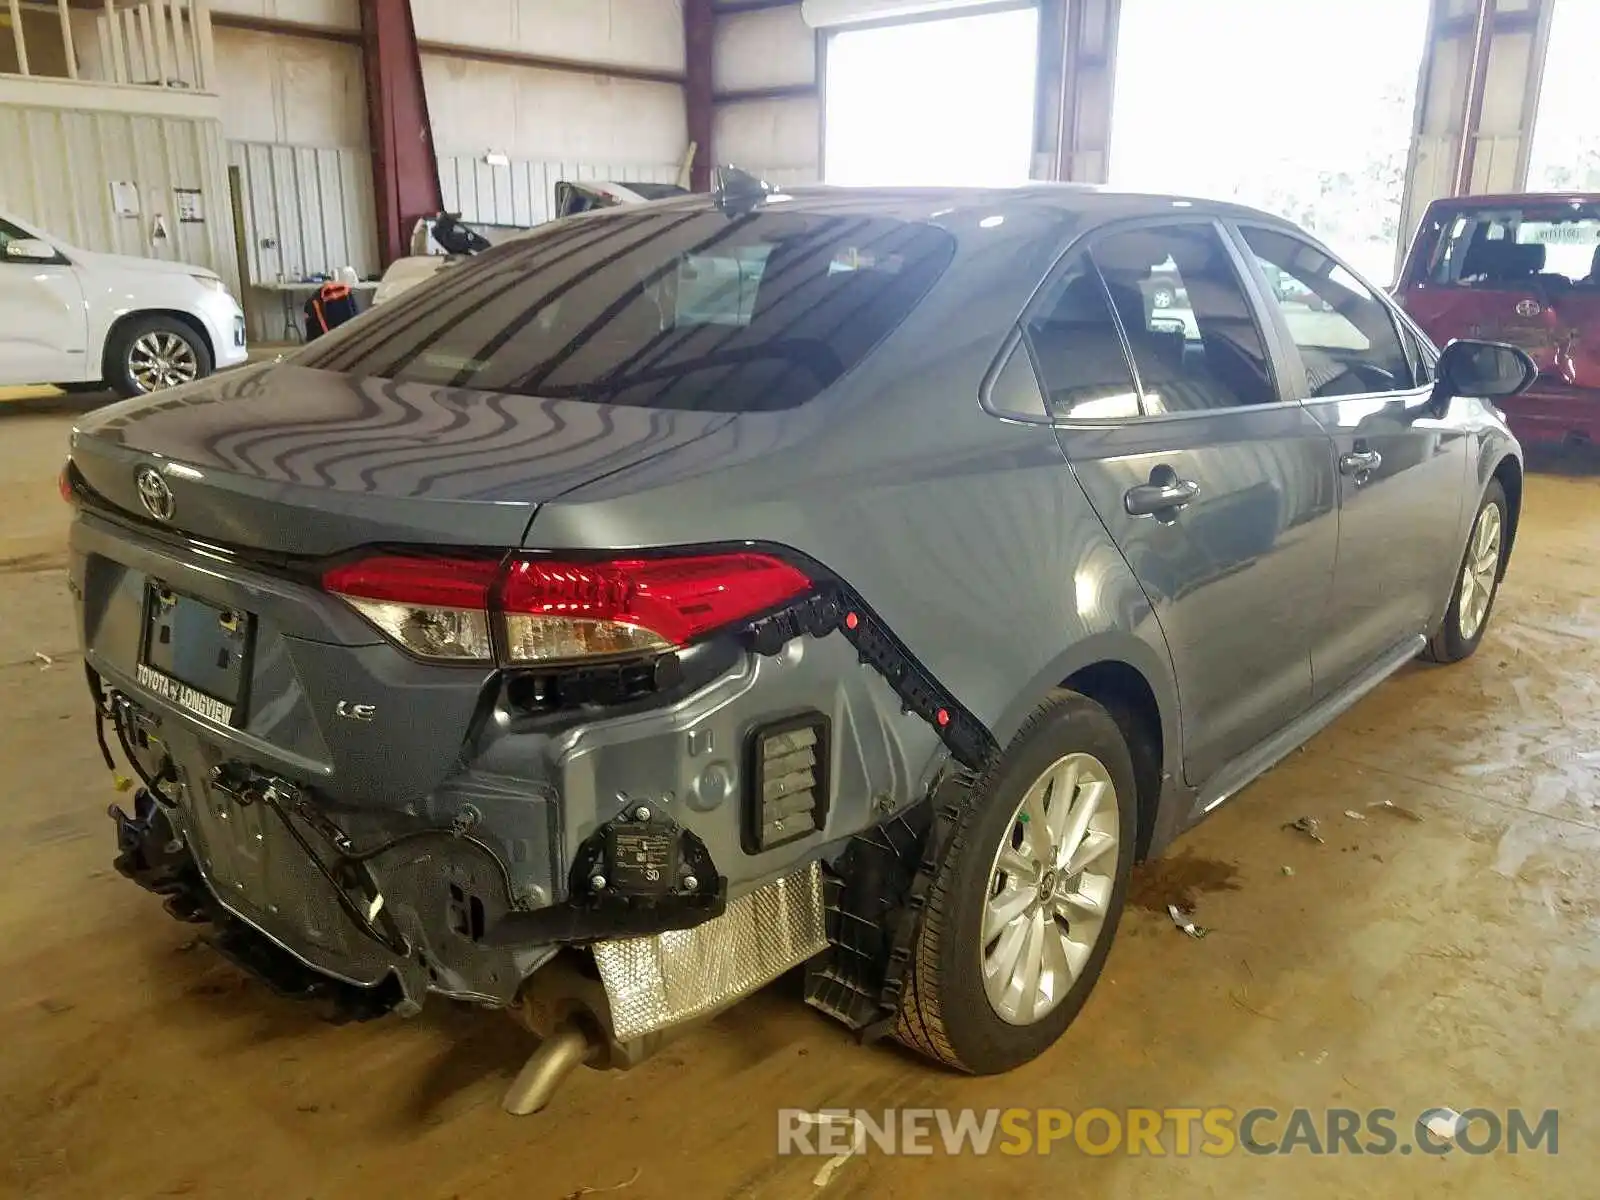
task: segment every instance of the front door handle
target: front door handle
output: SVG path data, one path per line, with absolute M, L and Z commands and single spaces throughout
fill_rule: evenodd
M 1169 468 L 1158 468 L 1152 472 L 1151 482 L 1130 488 L 1124 495 L 1125 510 L 1131 516 L 1152 516 L 1169 514 L 1185 507 L 1199 495 L 1200 487 L 1197 482 L 1178 478 Z
M 1339 461 L 1341 474 L 1356 476 L 1362 475 L 1377 469 L 1382 464 L 1382 455 L 1373 449 L 1344 454 Z

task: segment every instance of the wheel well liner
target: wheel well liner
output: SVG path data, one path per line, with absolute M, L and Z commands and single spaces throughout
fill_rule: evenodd
M 184 310 L 155 308 L 135 310 L 118 317 L 107 330 L 103 345 L 101 370 L 103 379 L 110 375 L 106 359 L 119 332 L 132 322 L 155 317 L 171 319 L 183 325 L 197 336 L 206 349 L 213 363 L 216 361 L 216 348 L 203 322 Z
M 1502 577 L 1509 561 L 1518 528 L 1523 492 L 1523 469 L 1516 456 L 1508 454 L 1501 459 L 1492 472 L 1492 478 L 1499 481 L 1506 495 L 1508 510 L 1508 528 L 1505 548 L 1501 558 L 1500 572 Z
M 1122 661 L 1106 660 L 1081 668 L 1063 680 L 1061 686 L 1094 700 L 1106 708 L 1118 725 L 1129 747 L 1133 763 L 1137 790 L 1138 820 L 1137 858 L 1142 861 L 1150 846 L 1161 796 L 1164 753 L 1161 713 L 1153 688 L 1138 669 Z

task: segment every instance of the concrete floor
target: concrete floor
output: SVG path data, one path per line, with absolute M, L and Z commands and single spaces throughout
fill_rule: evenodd
M 544 1116 L 505 1118 L 496 1101 L 530 1043 L 507 1019 L 436 1006 L 420 1019 L 332 1029 L 239 976 L 110 869 L 109 781 L 97 757 L 62 584 L 63 509 L 53 488 L 71 412 L 61 399 L 0 410 L 0 759 L 6 794 L 0 805 L 0 1196 L 107 1197 L 570 1197 L 615 1188 L 622 1198 L 811 1196 L 819 1160 L 776 1157 L 777 1108 L 1231 1106 L 1391 1108 L 1409 1117 L 1432 1106 L 1562 1109 L 1560 1155 L 1425 1158 L 1087 1157 L 1068 1145 L 1047 1157 L 889 1157 L 870 1151 L 845 1163 L 821 1192 L 841 1197 L 1027 1195 L 1058 1189 L 1088 1196 L 1417 1196 L 1446 1184 L 1463 1196 L 1594 1196 L 1600 1086 L 1600 631 L 1600 479 L 1543 475 L 1529 479 L 1523 532 L 1489 637 L 1476 658 L 1456 668 L 1411 667 L 1145 871 L 1102 982 L 1079 1021 L 1044 1059 L 1006 1078 L 954 1078 L 888 1046 L 863 1048 L 779 983 L 629 1075 L 578 1074 Z M 1210 937 L 1184 938 L 1163 912 L 1169 899 L 1191 902 Z M 1282 827 L 1303 814 L 1321 820 L 1325 845 Z M 1371 806 L 1388 799 L 1421 819 Z

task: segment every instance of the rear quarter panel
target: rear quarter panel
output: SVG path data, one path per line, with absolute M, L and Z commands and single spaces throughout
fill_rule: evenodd
M 1078 486 L 1049 426 L 1002 421 L 981 409 L 979 387 L 1006 335 L 1054 254 L 1022 239 L 993 238 L 976 251 L 964 245 L 942 283 L 863 365 L 813 402 L 786 412 L 744 415 L 689 448 L 614 474 L 544 505 L 530 526 L 529 547 L 622 549 L 750 540 L 793 547 L 849 582 L 929 671 L 1004 744 L 1048 691 L 1081 666 L 1108 659 L 1126 662 L 1143 673 L 1161 701 L 1170 747 L 1178 744 L 1170 665 L 1144 595 Z

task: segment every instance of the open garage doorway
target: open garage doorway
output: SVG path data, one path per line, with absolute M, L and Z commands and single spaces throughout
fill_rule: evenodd
M 850 185 L 1010 185 L 1028 180 L 1032 156 L 1038 40 L 1038 11 L 1029 6 L 965 15 L 924 18 L 830 33 L 825 53 L 825 176 L 828 183 Z
M 1393 278 L 1400 238 L 1401 207 L 1429 4 L 1422 0 L 1122 0 L 1109 167 L 1112 185 L 1239 201 L 1288 218 L 1312 231 L 1372 281 L 1386 286 Z
M 1531 148 L 1527 187 L 1531 191 L 1600 191 L 1600 114 L 1594 101 L 1596 90 L 1593 55 L 1600 42 L 1600 4 L 1593 0 L 1558 0 L 1554 10 Z

